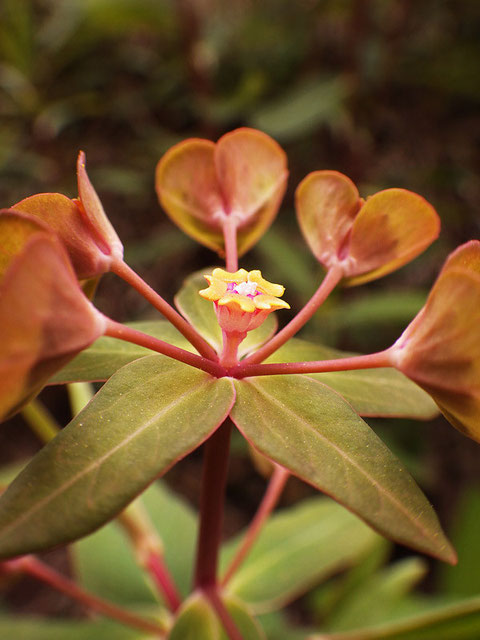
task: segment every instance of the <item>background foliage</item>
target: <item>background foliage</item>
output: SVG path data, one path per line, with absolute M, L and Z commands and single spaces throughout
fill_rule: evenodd
M 194 135 L 213 139 L 242 124 L 257 127 L 272 135 L 287 151 L 291 173 L 286 199 L 275 226 L 244 260 L 245 268 L 261 268 L 269 279 L 287 285 L 286 299 L 297 309 L 316 288 L 321 272 L 300 236 L 293 210 L 293 190 L 305 174 L 316 169 L 336 169 L 353 178 L 363 195 L 391 186 L 405 187 L 424 195 L 437 209 L 444 223 L 441 238 L 425 255 L 399 272 L 364 287 L 335 294 L 306 330 L 310 337 L 341 348 L 365 351 L 388 346 L 423 303 L 429 286 L 448 252 L 466 239 L 479 236 L 480 40 L 480 4 L 475 0 L 389 0 L 262 0 L 64 0 L 3 0 L 0 4 L 0 204 L 6 207 L 35 192 L 54 191 L 76 196 L 74 165 L 78 148 L 87 153 L 89 173 L 127 250 L 127 260 L 170 299 L 187 274 L 214 262 L 214 256 L 177 231 L 160 210 L 153 189 L 154 168 L 161 155 L 175 142 Z M 425 587 L 473 596 L 480 586 L 466 570 L 480 560 L 474 546 L 480 476 L 477 445 L 461 437 L 440 418 L 426 425 L 404 421 L 369 421 L 409 467 L 432 499 L 443 521 L 460 541 L 460 567 L 435 572 Z M 233 533 L 253 510 L 262 482 L 253 476 L 244 450 L 231 469 L 230 497 L 240 499 L 240 506 L 231 507 L 227 529 Z M 143 301 L 108 275 L 98 293 L 98 307 L 119 320 L 145 319 Z M 6 425 L 0 437 L 0 462 L 21 457 L 38 447 L 18 417 Z M 169 474 L 170 482 L 195 499 L 199 460 L 195 455 Z M 68 415 L 64 395 L 49 389 L 44 397 L 61 422 Z M 290 503 L 308 490 L 293 482 L 284 499 Z M 49 608 L 34 595 L 20 606 Z M 467 533 L 460 523 L 472 520 Z M 320 594 L 313 609 L 321 611 Z

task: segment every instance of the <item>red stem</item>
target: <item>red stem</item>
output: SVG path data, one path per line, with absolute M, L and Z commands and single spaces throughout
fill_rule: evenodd
M 7 570 L 15 571 L 20 570 L 44 582 L 57 590 L 62 592 L 91 609 L 110 618 L 117 620 L 124 624 L 148 633 L 152 633 L 161 638 L 165 637 L 164 630 L 158 625 L 142 618 L 94 595 L 86 591 L 72 581 L 31 555 L 6 564 Z
M 215 611 L 223 626 L 226 633 L 230 640 L 243 640 L 243 636 L 225 605 L 219 595 L 216 587 L 207 587 L 202 590 Z
M 275 351 L 300 330 L 313 315 L 335 287 L 344 275 L 340 267 L 336 266 L 329 269 L 321 284 L 311 298 L 295 317 L 279 332 L 261 348 L 243 360 L 244 363 L 252 364 L 261 362 Z
M 218 356 L 214 350 L 182 316 L 151 287 L 132 269 L 124 261 L 114 261 L 111 267 L 111 271 L 121 278 L 134 288 L 167 319 L 174 325 L 177 329 L 197 350 L 201 355 L 214 361 L 218 361 Z
M 261 364 L 246 364 L 244 360 L 236 366 L 229 369 L 228 375 L 237 378 L 241 378 L 253 376 L 287 374 L 304 374 L 328 372 L 363 369 L 387 367 L 393 367 L 391 356 L 392 352 L 392 346 L 388 349 L 377 353 L 330 360 L 304 362 Z
M 226 420 L 205 443 L 200 506 L 200 526 L 197 547 L 195 582 L 195 586 L 201 589 L 217 585 L 218 554 L 222 536 L 225 489 L 227 476 L 229 447 L 232 427 L 231 420 Z
M 176 612 L 180 606 L 182 601 L 180 596 L 165 564 L 163 557 L 157 553 L 151 553 L 148 558 L 146 564 L 146 568 L 155 582 L 165 599 L 172 612 Z
M 250 524 L 245 536 L 226 572 L 222 580 L 222 586 L 226 585 L 244 561 L 258 537 L 269 516 L 275 507 L 290 475 L 289 471 L 283 467 L 275 464 L 275 469 L 270 479 L 267 489 L 256 513 Z
M 235 220 L 232 216 L 227 216 L 223 224 L 224 241 L 226 265 L 226 271 L 230 272 L 234 272 L 238 270 L 238 261 L 237 238 L 237 228 Z
M 206 358 L 190 352 L 148 335 L 140 331 L 133 329 L 104 316 L 106 323 L 105 335 L 133 343 L 152 350 L 204 371 L 216 377 L 221 377 L 226 374 L 226 370 L 221 365 Z

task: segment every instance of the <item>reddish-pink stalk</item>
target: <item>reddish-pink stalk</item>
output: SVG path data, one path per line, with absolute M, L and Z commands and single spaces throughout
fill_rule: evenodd
M 247 332 L 227 332 L 222 329 L 223 345 L 223 349 L 220 360 L 220 364 L 226 368 L 234 366 L 238 363 L 238 347 L 247 335 Z
M 249 364 L 260 363 L 280 347 L 300 330 L 313 315 L 329 295 L 341 279 L 343 275 L 342 269 L 337 266 L 329 269 L 319 287 L 310 299 L 294 318 L 268 342 L 243 361 Z
M 238 270 L 238 260 L 237 237 L 237 226 L 234 218 L 230 215 L 225 218 L 223 224 L 223 228 L 225 252 L 226 268 L 227 272 L 234 272 Z
M 261 364 L 248 364 L 244 361 L 228 370 L 228 375 L 237 378 L 266 375 L 293 374 L 305 374 L 329 372 L 386 367 L 393 367 L 391 355 L 393 349 L 390 347 L 389 349 L 376 353 L 329 360 L 304 362 Z
M 111 271 L 120 277 L 135 289 L 167 319 L 174 325 L 177 329 L 197 350 L 201 355 L 213 361 L 217 361 L 218 357 L 215 351 L 181 315 L 151 287 L 132 269 L 123 261 L 115 260 L 112 265 Z
M 267 489 L 256 513 L 250 524 L 243 540 L 228 568 L 222 580 L 222 586 L 226 586 L 234 574 L 242 564 L 256 541 L 262 529 L 271 513 L 275 507 L 290 475 L 289 471 L 283 467 L 275 464 L 275 469 L 270 479 Z
M 216 586 L 217 578 L 218 555 L 222 537 L 224 503 L 228 464 L 230 440 L 232 425 L 231 421 L 227 419 L 213 434 L 204 445 L 204 456 L 200 505 L 200 522 L 197 546 L 195 578 L 195 587 L 202 589 Z
M 171 611 L 175 613 L 180 606 L 182 601 L 181 597 L 178 591 L 165 564 L 164 559 L 160 554 L 151 552 L 146 562 L 146 568 L 160 591 L 163 595 L 165 600 Z
M 230 613 L 224 604 L 219 594 L 216 586 L 208 586 L 203 589 L 203 592 L 215 611 L 226 633 L 230 640 L 243 640 L 243 636 L 232 617 Z
M 5 568 L 9 571 L 21 571 L 38 579 L 79 602 L 88 608 L 131 627 L 136 628 L 142 631 L 155 634 L 159 637 L 165 638 L 165 631 L 158 625 L 123 609 L 81 588 L 74 582 L 32 556 L 26 556 L 22 558 L 5 564 Z
M 133 343 L 152 350 L 202 370 L 216 377 L 220 377 L 225 376 L 226 370 L 218 362 L 214 362 L 206 358 L 190 352 L 148 335 L 140 331 L 133 329 L 104 316 L 107 324 L 106 325 L 105 335 Z

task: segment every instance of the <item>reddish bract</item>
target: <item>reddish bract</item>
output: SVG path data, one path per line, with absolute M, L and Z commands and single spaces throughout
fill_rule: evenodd
M 54 372 L 58 370 L 79 352 L 88 346 L 104 332 L 104 318 L 91 304 L 81 290 L 62 243 L 48 227 L 32 217 L 9 210 L 1 210 L 0 215 L 0 331 L 2 338 L 0 345 L 0 419 L 4 419 L 17 411 L 42 388 Z
M 234 222 L 237 232 L 239 255 L 245 253 L 262 235 L 274 219 L 285 191 L 288 173 L 285 153 L 274 140 L 262 132 L 242 127 L 221 137 L 216 144 L 210 141 L 201 139 L 190 139 L 178 144 L 169 150 L 158 163 L 156 173 L 156 188 L 160 202 L 168 215 L 180 228 L 196 240 L 221 254 L 225 251 L 223 230 L 227 219 Z

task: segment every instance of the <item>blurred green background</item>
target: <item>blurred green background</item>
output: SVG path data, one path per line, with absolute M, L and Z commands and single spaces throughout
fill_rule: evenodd
M 79 148 L 87 153 L 89 174 L 125 246 L 128 262 L 170 300 L 187 274 L 214 262 L 216 257 L 181 234 L 163 214 L 154 194 L 153 179 L 156 162 L 171 145 L 191 135 L 215 139 L 237 126 L 258 127 L 273 136 L 288 152 L 290 171 L 289 189 L 275 225 L 245 258 L 242 266 L 262 269 L 268 279 L 286 284 L 286 299 L 298 309 L 317 288 L 322 272 L 308 251 L 295 222 L 293 190 L 306 173 L 318 169 L 337 169 L 353 179 L 364 196 L 386 187 L 404 187 L 424 195 L 437 209 L 444 223 L 441 238 L 422 257 L 396 273 L 364 287 L 336 292 L 307 329 L 308 336 L 343 348 L 367 351 L 388 346 L 416 313 L 448 252 L 465 240 L 480 236 L 480 183 L 478 176 L 480 153 L 480 2 L 474 0 L 197 0 L 0 0 L 0 203 L 4 208 L 33 193 L 54 190 L 76 197 L 75 162 Z M 480 484 L 479 446 L 465 440 L 441 418 L 425 425 L 406 421 L 369 421 L 403 459 L 426 490 L 448 527 L 453 521 L 457 502 L 466 487 Z M 122 321 L 144 317 L 148 306 L 112 276 L 104 278 L 96 301 L 103 311 Z M 2 462 L 13 454 L 8 425 L 0 451 Z M 237 471 L 238 486 L 249 486 L 242 471 Z M 254 482 L 250 510 L 257 500 L 258 486 Z

